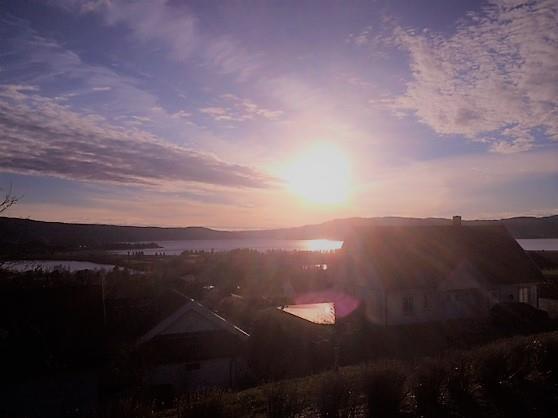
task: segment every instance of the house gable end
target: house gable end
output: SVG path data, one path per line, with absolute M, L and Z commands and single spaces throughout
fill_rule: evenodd
M 183 334 L 210 331 L 216 331 L 222 329 L 220 327 L 203 315 L 193 310 L 189 310 L 185 312 L 173 322 L 169 324 L 167 328 L 161 331 L 158 335 L 177 334 Z
M 250 335 L 205 307 L 191 299 L 173 314 L 162 321 L 139 339 L 136 344 L 142 344 L 150 340 L 159 335 L 168 335 L 185 334 L 212 331 L 226 331 L 244 338 Z

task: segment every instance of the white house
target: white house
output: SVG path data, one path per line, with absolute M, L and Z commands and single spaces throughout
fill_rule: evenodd
M 538 269 L 519 245 L 509 234 L 504 226 L 463 226 L 458 218 L 452 226 L 377 227 L 363 230 L 346 239 L 343 247 L 346 259 L 345 274 L 353 284 L 353 290 L 365 305 L 366 316 L 371 322 L 384 325 L 395 325 L 487 316 L 492 306 L 497 303 L 508 302 L 523 302 L 538 308 L 537 285 L 543 281 Z
M 137 345 L 144 363 L 144 383 L 159 393 L 180 393 L 191 389 L 215 386 L 226 387 L 234 387 L 246 368 L 242 355 L 244 345 L 249 335 L 244 331 L 196 301 L 181 295 L 185 302 L 173 313 L 161 321 L 138 340 Z

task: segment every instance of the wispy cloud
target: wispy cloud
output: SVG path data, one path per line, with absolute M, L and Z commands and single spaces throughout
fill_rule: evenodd
M 128 112 L 143 111 L 157 105 L 158 101 L 153 95 L 139 88 L 137 80 L 127 75 L 120 74 L 113 69 L 106 66 L 92 64 L 84 62 L 78 54 L 66 48 L 55 40 L 42 36 L 29 26 L 28 22 L 15 18 L 3 17 L 0 21 L 2 27 L 5 31 L 3 40 L 5 49 L 9 57 L 2 79 L 4 84 L 23 84 L 38 86 L 50 86 L 51 90 L 55 90 L 60 100 L 66 100 L 70 98 L 92 94 L 108 93 L 115 98 L 114 102 L 124 104 Z M 115 113 L 116 108 L 112 108 L 110 113 Z
M 206 62 L 222 74 L 233 75 L 240 81 L 246 81 L 255 76 L 264 66 L 264 54 L 257 52 L 251 52 L 229 36 L 224 36 L 217 38 L 208 40 L 204 55 Z
M 164 44 L 170 56 L 175 60 L 183 61 L 189 57 L 196 45 L 197 31 L 195 18 L 190 12 L 185 4 L 163 0 L 141 0 L 137 1 L 107 0 L 51 0 L 51 3 L 70 11 L 81 13 L 96 13 L 101 15 L 108 25 L 125 24 L 136 38 L 142 41 L 158 41 Z
M 349 34 L 346 40 L 347 43 L 352 44 L 356 46 L 362 46 L 370 44 L 371 40 L 377 39 L 378 35 L 374 34 L 374 30 L 372 26 L 367 26 L 359 32 Z
M 414 112 L 419 119 L 440 134 L 459 134 L 471 139 L 489 142 L 493 151 L 507 153 L 529 150 L 535 145 L 534 131 L 540 129 L 551 139 L 558 140 L 558 32 L 556 28 L 558 20 L 558 4 L 552 0 L 537 0 L 529 2 L 495 0 L 480 13 L 471 14 L 452 36 L 398 29 L 397 34 L 400 45 L 409 52 L 412 78 L 407 85 L 406 93 L 392 103 L 394 109 Z
M 52 3 L 69 10 L 81 13 L 95 13 L 101 16 L 107 24 L 112 25 L 122 24 L 129 28 L 134 37 L 141 42 L 158 42 L 172 59 L 181 62 L 191 59 L 211 68 L 217 73 L 234 76 L 238 81 L 246 81 L 256 75 L 265 65 L 264 53 L 260 52 L 253 52 L 244 46 L 237 40 L 228 34 L 212 35 L 203 32 L 201 24 L 185 3 L 166 0 L 137 0 L 132 2 L 123 0 L 103 0 L 91 1 L 69 0 L 52 0 Z
M 97 86 L 99 87 L 94 87 L 93 86 L 92 91 L 96 92 L 111 91 L 112 89 L 112 87 L 108 86 Z
M 114 127 L 100 115 L 79 113 L 49 98 L 39 95 L 34 87 L 16 86 L 2 86 L 0 90 L 0 165 L 3 170 L 23 173 L 51 175 L 72 179 L 137 184 L 157 184 L 167 182 L 192 182 L 234 187 L 246 187 L 265 188 L 273 184 L 273 179 L 251 168 L 222 161 L 213 156 L 166 143 L 160 138 L 139 129 Z
M 6 66 L 2 73 L 2 83 L 10 85 L 24 84 L 41 87 L 44 95 L 49 95 L 55 100 L 77 109 L 85 109 L 101 114 L 114 123 L 122 123 L 128 125 L 148 125 L 156 133 L 164 132 L 165 138 L 177 143 L 183 143 L 190 138 L 203 138 L 204 134 L 196 123 L 190 119 L 191 113 L 188 109 L 176 109 L 176 103 L 164 109 L 160 95 L 145 81 L 145 77 L 121 71 L 114 67 L 86 62 L 75 52 L 68 49 L 58 41 L 42 36 L 24 20 L 5 16 L 0 18 L 0 36 L 4 36 L 3 43 L 7 52 Z
M 283 115 L 283 111 L 279 110 L 272 110 L 259 105 L 250 99 L 244 98 L 228 93 L 220 96 L 218 101 L 220 105 L 203 107 L 199 111 L 217 121 L 234 122 L 241 122 L 250 121 L 258 119 L 270 120 L 271 121 L 279 119 Z

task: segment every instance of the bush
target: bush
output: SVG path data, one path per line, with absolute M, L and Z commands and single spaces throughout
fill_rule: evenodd
M 417 412 L 421 416 L 438 416 L 441 411 L 441 399 L 444 385 L 447 379 L 448 373 L 447 366 L 439 361 L 431 360 L 426 360 L 416 370 L 413 381 L 413 391 Z
M 532 371 L 534 359 L 536 354 L 534 346 L 522 338 L 518 340 L 512 340 L 506 345 L 507 353 L 506 357 L 507 365 L 508 383 L 514 384 L 523 382 Z
M 472 405 L 473 401 L 473 392 L 472 371 L 470 359 L 462 357 L 454 360 L 449 368 L 446 385 L 447 393 L 450 401 L 454 403 L 456 406 L 461 408 Z
M 540 341 L 537 341 L 538 348 L 535 361 L 537 370 L 547 379 L 554 383 L 558 383 L 558 336 L 552 335 Z
M 477 351 L 475 362 L 475 370 L 478 382 L 486 391 L 493 393 L 525 380 L 528 374 L 532 372 L 533 366 L 534 348 L 527 344 L 527 340 L 523 338 L 519 339 L 515 338 L 500 343 L 487 346 Z
M 405 397 L 404 387 L 406 379 L 406 375 L 402 367 L 399 363 L 385 362 L 386 363 L 375 365 L 366 371 L 364 378 L 364 392 L 367 402 L 368 416 L 373 417 L 393 417 L 399 414 L 403 400 Z
M 225 416 L 225 403 L 223 399 L 223 392 L 219 390 L 208 390 L 206 391 L 199 391 L 190 393 L 180 398 L 177 407 L 177 414 L 178 418 L 219 418 Z
M 284 382 L 270 384 L 265 390 L 265 394 L 267 410 L 267 416 L 271 418 L 286 418 L 295 417 L 298 413 L 304 409 L 305 405 L 304 399 L 297 386 L 288 386 L 288 384 Z
M 118 401 L 113 405 L 109 406 L 107 410 L 102 415 L 103 417 L 108 418 L 147 418 L 156 416 L 153 410 L 153 408 L 148 405 L 133 398 L 129 398 L 127 399 L 122 399 Z
M 532 306 L 525 303 L 513 303 L 500 303 L 493 306 L 490 311 L 490 316 L 492 324 L 503 331 L 510 332 L 541 332 L 548 324 L 549 318 L 547 313 Z
M 330 373 L 323 376 L 319 387 L 316 401 L 319 417 L 348 418 L 356 416 L 356 390 L 346 377 L 338 373 Z
M 493 393 L 499 390 L 506 381 L 508 377 L 508 370 L 506 358 L 507 352 L 502 344 L 498 345 L 493 345 L 482 348 L 476 354 L 474 362 L 475 373 L 477 381 L 486 392 Z

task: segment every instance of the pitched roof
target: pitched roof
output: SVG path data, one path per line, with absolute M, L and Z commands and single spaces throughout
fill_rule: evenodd
M 285 334 L 294 335 L 298 338 L 305 340 L 312 340 L 326 338 L 332 331 L 332 327 L 327 324 L 320 324 L 292 314 L 276 307 L 271 307 L 259 311 L 255 319 L 254 328 L 254 336 L 257 338 L 267 338 L 266 335 L 279 336 Z
M 214 328 L 232 333 L 241 337 L 248 337 L 249 335 L 244 331 L 209 309 L 194 300 L 183 295 L 179 292 L 173 290 L 177 296 L 181 298 L 183 302 L 181 306 L 170 315 L 156 325 L 138 340 L 138 344 L 142 344 L 162 334 L 193 333 L 203 331 L 203 325 L 199 322 L 196 326 L 196 317 L 210 324 Z M 182 322 L 188 315 L 192 316 L 187 323 Z
M 347 264 L 353 275 L 359 276 L 369 284 L 375 284 L 386 289 L 435 288 L 450 280 L 475 281 L 489 286 L 542 281 L 541 273 L 516 241 L 509 234 L 504 226 L 449 226 L 379 227 L 363 229 L 347 239 L 343 247 L 347 257 Z
M 335 308 L 334 304 L 330 302 L 324 303 L 301 304 L 291 305 L 285 305 L 278 308 L 280 310 L 313 323 L 320 324 L 335 324 Z

